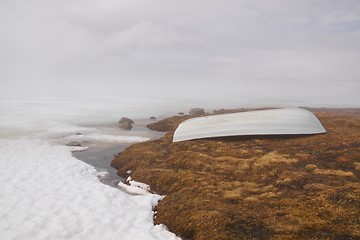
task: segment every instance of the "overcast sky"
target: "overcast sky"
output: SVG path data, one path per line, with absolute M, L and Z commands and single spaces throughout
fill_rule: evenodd
M 292 102 L 310 104 L 360 105 L 360 0 L 182 0 L 63 0 L 59 1 L 39 0 L 0 0 L 0 99 L 102 99 L 135 97 L 163 99 L 210 99 L 257 102 Z

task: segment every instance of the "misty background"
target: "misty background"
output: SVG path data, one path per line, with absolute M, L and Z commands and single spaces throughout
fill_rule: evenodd
M 293 105 L 351 107 L 360 107 L 360 0 L 309 0 L 299 1 L 277 0 L 266 1 L 254 0 L 196 0 L 186 1 L 164 0 L 101 0 L 68 0 L 58 1 L 36 0 L 0 0 L 0 100 L 38 101 L 92 101 L 144 103 L 165 107 L 175 104 L 184 107 L 199 105 L 205 107 L 255 105 Z

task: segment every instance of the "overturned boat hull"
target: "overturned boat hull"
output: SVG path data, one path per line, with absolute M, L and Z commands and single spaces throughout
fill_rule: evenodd
M 256 111 L 245 112 L 226 114 L 208 116 L 189 119 L 181 123 L 176 130 L 174 134 L 173 141 L 174 142 L 196 139 L 229 136 L 256 135 L 287 135 L 291 134 L 295 135 L 302 134 L 314 134 L 325 133 L 326 131 L 314 114 L 307 110 L 299 108 L 287 108 L 285 109 L 276 109 Z

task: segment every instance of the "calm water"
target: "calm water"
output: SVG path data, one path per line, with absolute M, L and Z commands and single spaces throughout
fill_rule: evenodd
M 111 166 L 111 162 L 116 154 L 122 151 L 131 144 L 118 144 L 118 145 L 103 149 L 90 149 L 86 151 L 80 152 L 74 152 L 73 155 L 77 158 L 95 167 L 98 172 L 107 172 L 109 173 L 106 177 L 99 179 L 104 183 L 113 187 L 116 187 L 119 182 L 125 179 L 117 175 L 117 170 Z
M 99 142 L 92 145 L 88 150 L 80 152 L 74 152 L 73 156 L 95 167 L 98 172 L 107 172 L 106 177 L 101 177 L 100 179 L 103 183 L 113 187 L 116 187 L 120 181 L 126 180 L 118 175 L 117 174 L 117 170 L 111 166 L 111 162 L 119 152 L 121 152 L 134 143 L 125 143 L 103 142 Z M 146 125 L 157 120 L 139 119 L 141 120 L 134 120 L 135 122 L 132 130 L 128 131 L 120 130 L 116 124 L 108 125 L 102 127 L 106 127 L 108 132 L 114 131 L 115 132 L 122 132 L 123 135 L 131 136 L 135 136 L 146 137 L 152 139 L 156 139 L 164 135 L 164 133 L 153 131 L 146 128 Z

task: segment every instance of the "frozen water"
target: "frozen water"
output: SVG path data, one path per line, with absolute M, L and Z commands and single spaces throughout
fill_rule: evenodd
M 90 133 L 92 134 L 80 135 L 72 135 L 65 138 L 66 139 L 70 141 L 87 141 L 92 140 L 110 142 L 119 142 L 130 143 L 141 142 L 149 140 L 149 138 L 137 136 L 125 136 L 119 135 L 121 136 L 115 135 L 96 133 Z
M 153 225 L 153 208 L 162 197 L 145 190 L 142 195 L 132 195 L 101 183 L 99 179 L 106 178 L 110 175 L 105 172 L 99 172 L 93 167 L 73 157 L 71 153 L 72 147 L 64 145 L 74 139 L 81 142 L 81 149 L 83 150 L 111 142 L 115 144 L 145 141 L 150 138 L 142 136 L 123 135 L 116 127 L 112 129 L 99 129 L 96 124 L 103 123 L 107 124 L 116 121 L 121 113 L 103 114 L 97 115 L 93 113 L 95 106 L 77 107 L 68 105 L 44 104 L 27 104 L 0 102 L 0 185 L 0 239 L 34 239 L 38 240 L 45 239 L 178 239 L 174 234 L 170 232 L 162 225 Z M 140 184 L 130 187 L 139 189 Z M 112 111 L 104 109 L 102 113 Z M 83 135 L 75 135 L 79 131 Z

